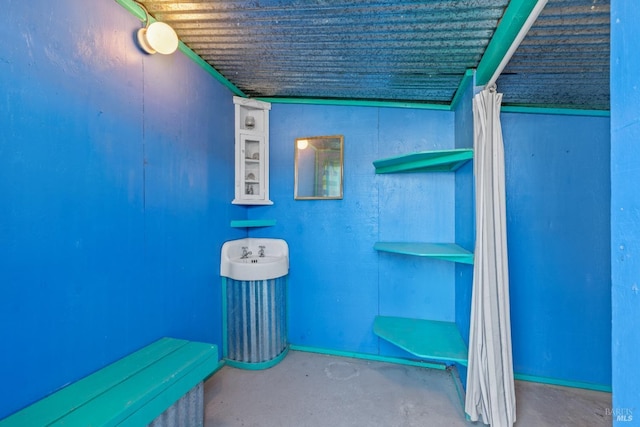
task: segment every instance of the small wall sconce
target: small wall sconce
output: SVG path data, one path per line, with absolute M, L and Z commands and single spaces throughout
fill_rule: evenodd
M 140 3 L 135 1 L 145 13 L 145 27 L 138 30 L 137 37 L 141 48 L 146 52 L 150 54 L 158 53 L 167 55 L 175 52 L 178 46 L 178 37 L 172 27 L 163 22 L 157 21 L 150 24 L 150 16 L 148 10 Z
M 308 140 L 304 139 L 300 139 L 298 140 L 297 141 L 297 147 L 299 150 L 303 150 L 307 148 L 308 146 Z

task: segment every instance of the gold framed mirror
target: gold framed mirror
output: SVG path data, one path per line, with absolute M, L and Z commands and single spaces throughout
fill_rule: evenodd
M 294 199 L 299 200 L 326 200 L 343 198 L 343 164 L 344 138 L 342 134 L 332 136 L 320 136 L 296 138 L 294 148 L 295 170 Z

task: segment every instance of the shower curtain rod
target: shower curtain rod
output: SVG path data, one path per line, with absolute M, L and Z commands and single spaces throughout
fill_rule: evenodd
M 535 21 L 547 3 L 548 0 L 539 0 L 534 7 L 503 58 L 490 79 L 485 86 L 486 89 L 490 88 L 495 85 L 498 78 L 508 63 Z

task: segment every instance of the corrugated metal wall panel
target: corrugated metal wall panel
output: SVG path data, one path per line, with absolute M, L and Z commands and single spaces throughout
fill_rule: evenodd
M 228 339 L 228 359 L 244 363 L 252 363 L 256 364 L 271 361 L 284 352 L 287 347 L 286 302 L 286 276 L 274 279 L 243 281 L 228 278 L 226 282 Z

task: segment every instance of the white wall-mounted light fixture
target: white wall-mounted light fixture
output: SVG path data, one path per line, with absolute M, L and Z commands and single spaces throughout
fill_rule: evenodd
M 175 52 L 178 47 L 178 36 L 171 26 L 163 22 L 157 21 L 150 23 L 150 15 L 146 8 L 140 3 L 135 1 L 145 13 L 145 27 L 138 30 L 137 37 L 141 48 L 146 52 L 150 54 L 158 53 L 167 55 Z
M 304 139 L 301 139 L 297 141 L 297 147 L 299 150 L 303 150 L 307 148 L 308 146 L 308 140 Z

